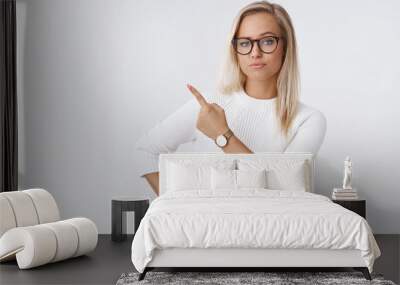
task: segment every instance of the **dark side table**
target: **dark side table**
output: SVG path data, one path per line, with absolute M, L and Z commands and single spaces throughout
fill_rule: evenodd
M 126 240 L 127 236 L 126 231 L 126 212 L 130 211 L 134 211 L 134 220 L 135 234 L 140 223 L 146 212 L 149 206 L 149 199 L 145 198 L 131 197 L 112 197 L 112 232 L 111 236 L 113 241 L 121 241 Z
M 366 219 L 366 200 L 362 199 L 352 200 L 335 200 L 333 199 L 332 201 L 340 205 L 345 208 L 350 210 L 356 213 L 365 219 Z

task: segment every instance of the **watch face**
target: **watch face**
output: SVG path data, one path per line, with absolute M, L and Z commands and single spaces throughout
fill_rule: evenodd
M 226 136 L 220 135 L 216 138 L 216 142 L 218 146 L 222 147 L 226 145 L 227 141 L 228 140 L 224 137 Z

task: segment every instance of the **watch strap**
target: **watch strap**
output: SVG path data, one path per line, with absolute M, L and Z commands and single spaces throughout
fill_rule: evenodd
M 233 133 L 231 129 L 228 129 L 223 135 L 225 136 L 228 141 L 230 137 L 233 136 Z

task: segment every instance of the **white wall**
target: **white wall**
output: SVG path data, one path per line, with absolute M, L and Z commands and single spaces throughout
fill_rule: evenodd
M 214 90 L 216 74 L 227 32 L 236 13 L 247 1 L 170 1 L 86 0 L 78 1 L 56 0 L 17 0 L 18 32 L 18 75 L 20 155 L 20 188 L 42 187 L 49 190 L 57 200 L 63 217 L 85 216 L 94 220 L 102 233 L 110 233 L 111 197 L 118 195 L 145 195 L 154 197 L 145 181 L 137 176 L 140 163 L 133 155 L 133 148 L 137 139 L 158 121 L 164 118 L 191 97 L 184 85 L 189 81 L 201 90 Z M 400 18 L 398 14 L 400 4 L 397 0 L 377 1 L 304 1 L 279 1 L 291 15 L 297 32 L 302 79 L 302 101 L 321 110 L 328 119 L 327 136 L 319 154 L 316 187 L 318 193 L 329 195 L 332 188 L 341 184 L 343 161 L 346 155 L 352 155 L 354 166 L 354 184 L 367 200 L 367 217 L 375 233 L 400 233 L 400 192 L 398 188 L 400 135 L 397 125 L 400 121 L 398 81 L 400 77 Z

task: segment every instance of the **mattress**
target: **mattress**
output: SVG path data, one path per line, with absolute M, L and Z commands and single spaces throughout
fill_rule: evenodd
M 156 250 L 176 248 L 184 249 L 307 249 L 359 250 L 367 268 L 372 272 L 374 261 L 381 254 L 366 219 L 334 203 L 327 197 L 317 194 L 307 192 L 283 190 L 268 190 L 260 188 L 233 190 L 226 189 L 215 192 L 204 190 L 190 190 L 166 193 L 152 202 L 135 235 L 132 245 L 131 254 L 133 265 L 141 273 L 153 258 Z

